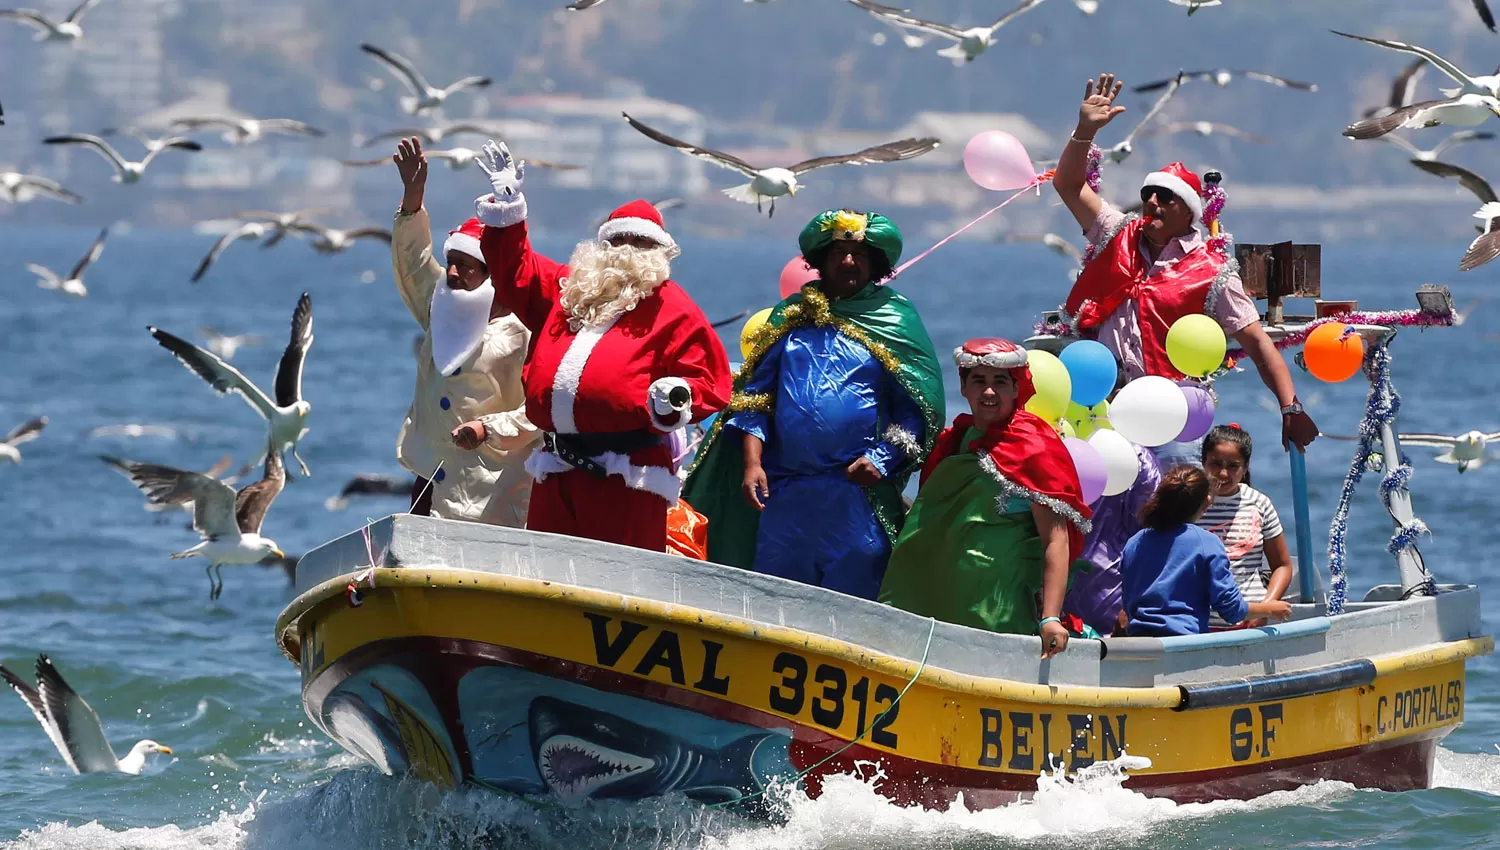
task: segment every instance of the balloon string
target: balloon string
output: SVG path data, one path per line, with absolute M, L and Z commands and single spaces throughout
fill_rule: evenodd
M 1036 177 L 1032 183 L 1020 189 L 1000 203 L 977 217 L 921 253 L 897 267 L 887 279 L 887 281 L 894 279 L 907 269 L 929 255 L 948 242 L 967 231 L 1023 194 L 1034 189 L 1040 191 L 1041 185 L 1051 179 L 1054 174 L 1050 171 Z

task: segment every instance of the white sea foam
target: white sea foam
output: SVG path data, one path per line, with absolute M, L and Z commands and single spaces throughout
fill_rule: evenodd
M 1458 753 L 1440 747 L 1437 751 L 1433 774 L 1433 787 L 1448 788 L 1475 791 L 1500 796 L 1500 754 L 1490 753 Z

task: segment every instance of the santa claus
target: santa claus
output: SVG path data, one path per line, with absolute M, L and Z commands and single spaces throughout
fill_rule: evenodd
M 666 515 L 682 489 L 665 436 L 726 406 L 731 389 L 727 354 L 701 310 L 670 277 L 670 260 L 681 253 L 654 206 L 640 199 L 620 207 L 600 227 L 598 237 L 578 244 L 567 266 L 532 251 L 527 232 L 527 206 L 522 190 L 524 163 L 516 162 L 503 144 L 485 144 L 479 163 L 489 176 L 494 193 L 477 199 L 478 218 L 485 225 L 480 244 L 499 303 L 504 303 L 532 334 L 523 380 L 528 419 L 544 432 L 542 446 L 526 464 L 536 480 L 526 527 L 662 551 L 666 549 Z

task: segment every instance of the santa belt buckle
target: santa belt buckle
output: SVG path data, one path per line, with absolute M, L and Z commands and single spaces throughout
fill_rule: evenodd
M 564 462 L 575 468 L 583 471 L 598 479 L 605 479 L 608 474 L 604 466 L 593 458 L 576 450 L 566 438 L 559 439 L 559 435 L 552 432 L 543 432 L 543 446 L 544 450 L 555 455 Z

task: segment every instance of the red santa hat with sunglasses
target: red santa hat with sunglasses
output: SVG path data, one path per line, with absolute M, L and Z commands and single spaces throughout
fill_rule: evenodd
M 1151 194 L 1147 191 L 1152 188 L 1165 190 L 1183 201 L 1193 215 L 1193 224 L 1202 224 L 1204 209 L 1203 185 L 1199 177 L 1179 161 L 1171 163 L 1158 171 L 1149 173 L 1143 181 L 1141 194 L 1143 202 Z

